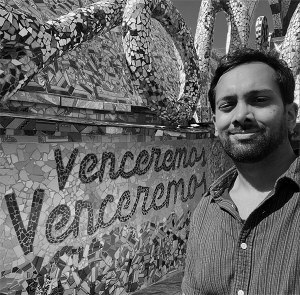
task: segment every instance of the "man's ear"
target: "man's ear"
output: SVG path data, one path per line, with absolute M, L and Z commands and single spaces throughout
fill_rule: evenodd
M 216 126 L 216 118 L 214 113 L 213 116 L 212 116 L 215 129 L 215 131 L 214 135 L 216 136 L 220 135 L 218 133 L 218 130 Z
M 287 117 L 288 123 L 287 121 L 288 125 L 289 131 L 293 131 L 294 127 L 295 129 L 296 123 L 298 112 L 298 105 L 294 102 L 290 104 L 287 104 L 286 107 Z

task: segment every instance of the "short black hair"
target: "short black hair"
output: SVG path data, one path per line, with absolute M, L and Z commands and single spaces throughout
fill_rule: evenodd
M 275 79 L 278 84 L 281 94 L 284 106 L 288 104 L 293 103 L 294 99 L 295 81 L 293 74 L 291 70 L 288 66 L 286 62 L 278 57 L 278 53 L 274 50 L 270 50 L 266 51 L 248 48 L 241 48 L 243 49 L 238 49 L 232 53 L 222 57 L 215 72 L 214 76 L 211 82 L 210 87 L 208 94 L 209 102 L 213 113 L 215 113 L 215 88 L 219 80 L 223 74 L 232 69 L 240 65 L 255 62 L 260 62 L 264 63 L 268 65 L 274 69 L 276 73 Z

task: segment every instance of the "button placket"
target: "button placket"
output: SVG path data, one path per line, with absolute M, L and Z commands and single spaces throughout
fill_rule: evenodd
M 238 247 L 237 252 L 238 250 L 237 263 L 237 269 L 236 267 L 237 273 L 235 287 L 235 294 L 240 295 L 245 295 L 247 291 L 248 287 L 247 280 L 248 282 L 249 272 L 249 263 L 251 260 L 251 249 L 250 251 L 251 245 L 251 231 L 250 229 L 245 222 L 242 227 L 238 243 Z

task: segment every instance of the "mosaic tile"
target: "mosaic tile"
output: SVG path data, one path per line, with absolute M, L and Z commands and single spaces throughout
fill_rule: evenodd
M 191 212 L 198 200 L 194 194 L 201 195 L 212 180 L 208 167 L 212 168 L 213 177 L 216 177 L 218 165 L 210 157 L 210 140 L 201 140 L 164 141 L 149 144 L 145 142 L 113 143 L 50 143 L 29 144 L 1 143 L 2 160 L 0 166 L 0 173 L 9 167 L 15 181 L 11 183 L 4 177 L 0 178 L 0 204 L 1 208 L 0 223 L 5 220 L 7 239 L 0 241 L 0 292 L 6 294 L 43 294 L 51 291 L 54 294 L 67 294 L 75 292 L 79 294 L 90 294 L 95 291 L 101 294 L 129 294 L 167 277 L 173 273 L 183 271 Z M 224 159 L 219 157 L 218 160 L 225 164 Z
M 294 12 L 289 24 L 289 26 L 283 42 L 282 42 L 280 50 L 280 57 L 285 60 L 291 69 L 294 75 L 296 82 L 295 97 L 295 101 L 300 107 L 300 90 L 299 92 L 300 84 L 299 85 L 300 77 L 300 1 L 298 5 Z M 298 113 L 297 121 L 300 122 L 300 114 Z
M 154 2 L 146 1 L 142 10 L 137 9 L 140 3 L 133 1 L 127 4 L 123 1 L 99 3 L 79 8 L 70 14 L 60 14 L 60 18 L 43 21 L 48 17 L 42 11 L 50 8 L 41 7 L 41 3 L 34 4 L 28 11 L 28 6 L 20 4 L 2 7 L 4 16 L 2 26 L 3 43 L 12 48 L 15 42 L 23 43 L 29 49 L 19 51 L 9 49 L 10 64 L 2 64 L 3 71 L 12 84 L 3 84 L 1 95 L 6 99 L 27 84 L 27 91 L 40 92 L 46 92 L 51 95 L 75 96 L 87 100 L 108 100 L 112 102 L 127 102 L 128 95 L 137 101 L 141 97 L 140 101 L 165 119 L 171 122 L 181 122 L 191 117 L 198 99 L 199 83 L 199 74 L 197 58 L 190 34 L 182 17 L 170 1 Z M 150 39 L 150 28 L 162 26 L 172 37 L 170 44 L 175 44 L 179 58 L 182 62 L 185 81 L 183 85 L 183 91 L 177 98 L 172 91 L 167 97 L 160 85 L 161 74 L 167 81 L 170 77 L 164 72 L 155 71 L 150 52 Z M 123 39 L 129 38 L 136 41 L 130 43 L 136 46 L 125 49 L 125 54 L 120 54 L 121 32 L 116 30 L 108 34 L 109 28 L 119 26 L 123 23 Z M 131 35 L 130 25 L 138 32 L 137 36 Z M 86 27 L 87 20 L 91 21 L 89 28 L 91 32 L 85 35 L 88 31 Z M 131 14 L 135 15 L 139 22 L 132 22 Z M 44 102 L 43 96 L 36 96 L 37 101 Z M 87 43 L 83 43 L 92 39 L 93 36 L 98 40 Z M 159 22 L 149 22 L 151 16 Z M 127 85 L 131 86 L 130 93 L 126 89 Z M 79 50 L 74 48 L 83 42 Z M 75 49 L 71 53 L 66 53 L 68 49 Z M 122 19 L 123 10 L 128 10 Z M 143 54 L 137 49 L 143 47 Z M 148 80 L 155 74 L 156 78 Z M 127 15 L 131 23 L 127 23 Z M 127 46 L 125 40 L 122 46 Z M 126 77 L 132 77 L 125 82 Z M 34 6 L 34 13 L 30 10 Z M 119 82 L 124 80 L 123 86 Z M 56 32 L 54 37 L 51 31 Z M 41 68 L 42 72 L 36 75 Z M 147 92 L 144 86 L 148 85 Z M 7 29 L 11 34 L 6 33 Z
M 297 6 L 300 2 L 299 0 L 292 0 L 294 1 L 286 0 L 282 1 L 274 0 L 269 0 L 270 8 L 271 8 L 274 26 L 274 37 L 278 37 L 285 36 L 287 32 L 288 26 L 293 14 L 296 9 Z
M 146 2 L 131 1 L 127 3 L 120 0 L 95 5 L 87 0 L 85 9 L 82 1 L 61 4 L 38 1 L 23 2 L 17 1 L 9 1 L 3 6 L 1 22 L 4 51 L 7 56 L 3 56 L 2 75 L 8 75 L 3 86 L 2 95 L 15 92 L 26 84 L 25 90 L 35 92 L 31 94 L 18 92 L 10 99 L 23 99 L 37 103 L 60 104 L 67 106 L 87 108 L 93 106 L 88 102 L 93 100 L 98 107 L 113 111 L 112 106 L 103 102 L 139 105 L 144 104 L 161 117 L 170 122 L 181 122 L 193 116 L 194 109 L 200 96 L 199 107 L 207 105 L 205 88 L 209 79 L 210 71 L 212 33 L 216 13 L 221 10 L 225 11 L 230 27 L 230 37 L 227 41 L 226 51 L 229 52 L 240 46 L 247 45 L 253 17 L 258 1 L 236 0 L 226 0 L 222 5 L 217 1 L 202 1 L 194 44 L 182 18 L 170 1 Z M 289 23 L 300 1 L 273 1 L 269 0 L 275 26 L 274 37 L 283 36 L 287 33 Z M 26 49 L 11 49 L 17 41 L 30 46 Z M 85 21 L 91 21 L 91 33 L 86 34 Z M 95 18 L 96 8 L 101 10 L 102 20 Z M 266 42 L 265 24 L 260 34 Z M 167 68 L 170 72 L 166 73 L 166 67 L 162 66 L 162 61 L 171 63 Z M 50 35 L 51 30 L 56 31 L 56 37 Z M 105 27 L 103 19 L 109 21 Z M 43 71 L 35 75 L 39 68 Z M 123 19 L 120 15 L 125 11 Z M 75 47 L 81 43 L 80 49 Z M 149 81 L 149 74 L 153 79 Z M 73 9 L 78 9 L 68 14 Z
M 231 51 L 235 48 L 247 43 L 250 31 L 248 19 L 251 23 L 252 14 L 257 4 L 257 1 L 225 1 L 223 6 L 217 1 L 202 1 L 198 17 L 195 39 L 195 46 L 199 60 L 200 71 L 203 80 L 200 98 L 200 103 L 197 112 L 199 121 L 202 121 L 202 112 L 203 114 L 202 107 L 208 106 L 207 95 L 210 80 L 212 73 L 212 65 L 214 61 L 212 58 L 213 54 L 212 51 L 213 31 L 216 14 L 221 10 L 225 10 L 225 12 L 228 16 L 227 20 L 229 21 L 229 15 L 232 19 L 231 26 L 231 38 L 227 40 L 227 46 L 226 44 L 227 52 Z M 209 117 L 204 116 L 205 120 L 212 120 L 211 116 Z M 235 6 L 239 3 L 239 7 Z
M 269 36 L 269 31 L 267 18 L 265 16 L 261 16 L 257 18 L 256 22 L 255 31 L 256 39 L 256 43 L 257 49 L 264 50 L 266 50 L 267 49 L 269 44 L 268 40 Z
M 221 54 L 211 50 L 211 39 L 216 12 L 223 10 L 236 25 L 231 25 L 231 36 L 227 43 L 227 52 L 247 43 L 257 1 L 236 0 L 216 1 L 202 1 L 194 45 L 183 20 L 170 1 L 107 1 L 100 4 L 100 11 L 92 10 L 98 5 L 88 1 L 1 1 L 0 18 L 1 51 L 0 80 L 1 92 L 16 91 L 9 101 L 1 104 L 1 111 L 8 113 L 0 118 L 0 233 L 3 238 L 0 242 L 0 294 L 130 294 L 183 270 L 191 213 L 207 185 L 231 165 L 209 127 L 202 127 L 197 134 L 181 129 L 160 130 L 144 128 L 143 124 L 177 122 L 190 117 L 199 97 L 197 113 L 198 121 L 206 123 L 211 121 L 211 114 L 206 97 L 208 85 Z M 281 1 L 269 0 L 273 16 L 276 20 L 274 33 L 268 35 L 265 17 L 260 17 L 256 24 L 257 47 L 265 48 L 276 41 L 277 49 L 290 66 L 296 78 L 296 103 L 300 102 L 299 47 L 299 1 Z M 91 121 L 111 122 L 110 126 L 94 126 Z M 12 47 L 16 42 L 25 43 L 27 47 Z M 299 139 L 299 125 L 292 139 Z M 136 127 L 124 125 L 120 128 L 119 123 L 134 123 Z M 144 110 L 141 105 L 147 105 L 154 113 Z M 28 83 L 22 92 L 18 86 L 24 86 L 26 78 Z M 51 30 L 61 32 L 55 36 Z M 20 118 L 20 113 L 26 114 L 25 118 Z M 92 30 L 89 35 L 87 22 Z M 150 72 L 153 78 L 148 80 Z

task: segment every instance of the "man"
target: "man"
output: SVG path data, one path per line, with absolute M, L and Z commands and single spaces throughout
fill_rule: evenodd
M 185 275 L 182 285 L 183 295 L 219 294 L 256 295 L 300 294 L 300 158 L 294 153 L 289 140 L 289 135 L 295 127 L 298 108 L 294 101 L 295 82 L 291 72 L 285 63 L 271 54 L 249 49 L 242 49 L 222 59 L 213 79 L 209 93 L 209 99 L 214 115 L 214 121 L 216 132 L 225 151 L 232 159 L 234 166 L 216 181 L 212 184 L 200 201 L 193 215 L 188 243 Z

